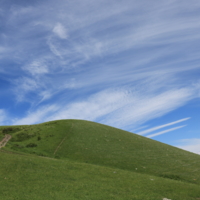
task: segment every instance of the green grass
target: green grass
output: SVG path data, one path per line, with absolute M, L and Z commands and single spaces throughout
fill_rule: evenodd
M 200 196 L 200 189 L 199 185 L 152 176 L 129 171 L 94 165 L 75 162 L 68 160 L 48 159 L 48 158 L 26 155 L 9 154 L 4 152 L 0 152 L 1 167 L 0 174 L 0 199 L 9 200 L 13 199 L 18 200 L 41 200 L 45 199 L 54 200 L 66 199 L 71 200 L 75 199 L 88 200 L 103 200 L 105 199 L 110 200 L 114 199 L 119 200 L 123 199 L 142 200 L 161 200 L 165 197 L 178 200 L 193 200 Z
M 115 128 L 92 122 L 80 120 L 61 120 L 36 125 L 11 127 L 14 129 L 10 131 L 12 138 L 2 150 L 23 154 L 23 155 L 0 152 L 0 198 L 3 193 L 3 199 L 91 199 L 153 199 L 151 200 L 166 198 L 174 200 L 185 199 L 193 199 L 200 198 L 200 156 L 153 140 Z M 2 135 L 2 130 L 8 127 L 0 127 L 0 135 Z M 4 179 L 6 173 L 8 177 Z M 28 195 L 23 197 L 23 193 Z

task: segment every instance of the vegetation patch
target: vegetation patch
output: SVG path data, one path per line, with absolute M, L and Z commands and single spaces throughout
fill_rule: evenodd
M 21 128 L 11 127 L 5 127 L 7 128 L 3 128 L 2 131 L 3 134 L 13 133 L 21 130 L 19 129 Z
M 30 143 L 25 146 L 29 148 L 36 147 L 37 147 L 37 144 L 34 143 Z
M 24 146 L 17 144 L 13 144 L 11 148 L 11 149 L 16 150 L 18 150 L 24 148 Z
M 22 133 L 19 133 L 12 138 L 11 141 L 16 142 L 21 142 L 29 139 L 36 136 L 34 135 L 36 134 L 31 134 L 24 132 L 20 132 Z
M 39 142 L 41 139 L 41 137 L 39 135 L 37 139 Z
M 80 200 L 150 200 L 161 200 L 165 199 L 178 200 L 197 200 L 200 196 L 200 189 L 199 185 L 182 182 L 149 175 L 101 166 L 82 163 L 59 159 L 50 159 L 29 154 L 22 154 L 24 155 L 8 152 L 0 152 L 0 199 L 5 200 L 28 200 L 26 199 L 35 200 Z
M 159 176 L 165 178 L 166 178 L 174 180 L 183 180 L 179 175 L 171 174 L 163 174 Z

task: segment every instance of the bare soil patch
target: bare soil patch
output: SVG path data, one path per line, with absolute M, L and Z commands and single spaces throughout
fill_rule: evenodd
M 12 136 L 8 134 L 6 134 L 4 138 L 3 138 L 1 142 L 0 140 L 0 149 L 6 145 L 9 140 L 10 140 Z

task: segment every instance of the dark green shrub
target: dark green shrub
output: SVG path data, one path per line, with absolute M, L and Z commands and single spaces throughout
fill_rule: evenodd
M 161 177 L 175 180 L 182 180 L 180 176 L 172 174 L 163 174 L 159 176 L 161 176 Z
M 25 146 L 29 148 L 36 147 L 37 147 L 37 144 L 31 143 L 30 143 Z
M 20 142 L 27 140 L 35 136 L 35 134 L 30 134 L 23 132 L 22 132 L 18 134 L 14 137 L 13 137 L 11 141 Z
M 39 156 L 45 156 L 45 154 L 39 152 L 35 153 Z
M 60 159 L 60 156 L 56 155 L 55 156 L 56 159 Z
M 16 132 L 20 130 L 19 128 L 11 127 L 6 127 L 8 128 L 4 128 L 2 131 L 3 134 L 4 132 L 4 134 Z
M 39 135 L 37 139 L 38 141 L 42 139 L 41 138 Z
M 14 150 L 16 150 L 24 148 L 24 146 L 18 144 L 14 144 L 11 148 Z

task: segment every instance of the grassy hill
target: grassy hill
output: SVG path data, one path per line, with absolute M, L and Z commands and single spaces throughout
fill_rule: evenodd
M 138 200 L 149 199 L 161 199 L 165 197 L 173 200 L 192 199 L 196 199 L 200 198 L 200 156 L 147 138 L 118 129 L 100 124 L 92 122 L 80 120 L 59 120 L 36 125 L 24 126 L 0 127 L 0 137 L 2 138 L 4 134 L 11 134 L 12 138 L 0 153 L 0 195 L 1 199 L 134 199 Z

